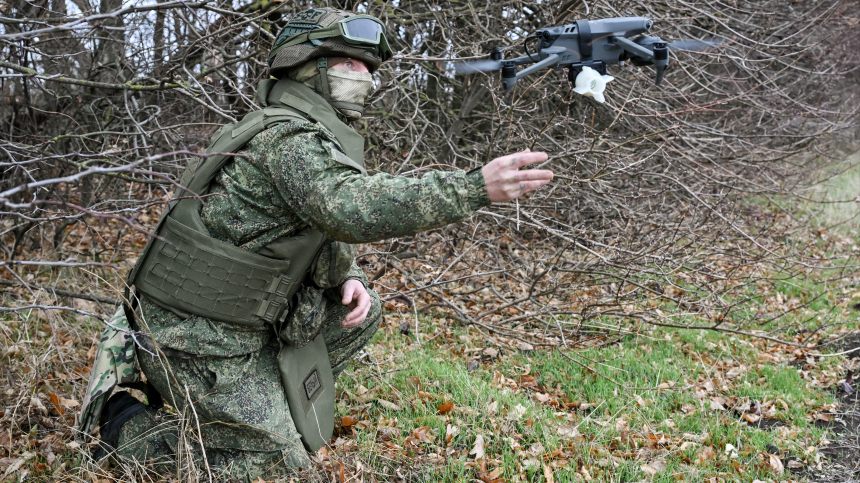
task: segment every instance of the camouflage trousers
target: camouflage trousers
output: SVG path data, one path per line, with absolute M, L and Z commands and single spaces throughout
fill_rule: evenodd
M 156 472 L 182 474 L 204 470 L 205 465 L 222 477 L 250 482 L 258 476 L 275 476 L 309 464 L 310 460 L 293 423 L 282 384 L 277 359 L 280 346 L 273 329 L 267 327 L 266 332 L 250 334 L 248 338 L 257 338 L 261 348 L 244 354 L 190 355 L 169 350 L 156 357 L 138 348 L 138 359 L 142 372 L 172 408 L 155 411 L 149 408 L 137 414 L 121 428 L 117 451 L 120 460 L 127 459 L 152 467 Z M 326 318 L 322 330 L 335 377 L 345 368 L 373 336 L 381 321 L 381 305 L 376 294 L 368 289 L 372 303 L 366 321 L 358 327 L 344 329 L 340 325 L 349 309 L 333 301 L 326 300 Z M 157 325 L 174 316 L 152 304 L 143 303 L 142 312 L 151 325 Z M 241 333 L 219 337 L 217 346 L 229 348 L 231 338 L 236 339 L 236 346 L 244 348 Z M 192 332 L 199 325 L 186 319 Z

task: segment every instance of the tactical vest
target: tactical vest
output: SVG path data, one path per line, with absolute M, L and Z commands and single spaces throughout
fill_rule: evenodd
M 259 133 L 279 123 L 296 120 L 317 122 L 333 133 L 343 151 L 332 145 L 336 161 L 366 173 L 363 161 L 363 137 L 339 119 L 335 111 L 322 97 L 306 86 L 288 79 L 274 80 L 263 80 L 258 87 L 257 98 L 264 109 L 247 114 L 241 121 L 226 125 L 216 132 L 201 158 L 190 165 L 180 179 L 180 187 L 157 225 L 155 237 L 150 238 L 129 277 L 128 283 L 157 303 L 182 315 L 190 314 L 241 325 L 258 326 L 281 319 L 284 315 L 289 301 L 304 279 L 314 259 L 327 240 L 324 234 L 311 226 L 291 236 L 281 237 L 264 247 L 265 257 L 211 237 L 200 216 L 203 203 L 201 196 L 207 194 L 212 180 L 229 159 Z

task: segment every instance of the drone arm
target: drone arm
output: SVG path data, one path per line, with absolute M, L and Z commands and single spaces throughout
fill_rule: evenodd
M 515 85 L 516 81 L 532 73 L 545 68 L 553 66 L 559 62 L 559 54 L 553 53 L 542 60 L 518 72 L 514 75 L 506 76 L 506 68 L 503 67 L 502 72 L 502 84 L 505 90 L 510 90 Z M 513 74 L 515 68 L 511 66 L 511 74 Z
M 505 63 L 517 65 L 522 65 L 534 63 L 536 62 L 534 56 L 530 56 L 526 55 L 527 56 L 522 56 L 511 59 L 504 60 Z
M 635 57 L 639 57 L 643 59 L 650 60 L 653 58 L 653 52 L 647 48 L 643 47 L 624 37 L 615 36 L 613 41 L 625 51 Z
M 545 68 L 550 67 L 558 63 L 559 59 L 559 54 L 550 54 L 549 56 L 542 60 L 522 70 L 517 73 L 516 78 L 518 80 L 528 75 L 537 71 Z

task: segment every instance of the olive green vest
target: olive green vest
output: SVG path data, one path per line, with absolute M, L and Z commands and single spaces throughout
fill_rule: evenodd
M 366 173 L 363 161 L 363 137 L 339 119 L 335 111 L 322 97 L 306 86 L 288 79 L 262 81 L 258 87 L 258 100 L 265 108 L 246 115 L 241 121 L 223 126 L 214 136 L 199 161 L 191 164 L 180 179 L 180 187 L 156 228 L 156 236 L 151 238 L 130 274 L 128 283 L 157 303 L 181 315 L 193 314 L 216 320 L 258 327 L 284 317 L 288 302 L 304 279 L 314 259 L 327 239 L 324 234 L 309 226 L 292 236 L 278 238 L 262 250 L 267 256 L 251 252 L 211 237 L 200 216 L 203 200 L 199 197 L 208 193 L 210 182 L 231 157 L 228 153 L 237 153 L 257 134 L 279 123 L 296 120 L 317 122 L 333 133 L 344 153 L 333 147 L 337 161 Z

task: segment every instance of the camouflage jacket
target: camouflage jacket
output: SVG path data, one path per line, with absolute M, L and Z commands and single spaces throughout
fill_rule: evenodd
M 258 252 L 275 239 L 292 234 L 311 224 L 334 240 L 351 243 L 371 242 L 393 237 L 409 235 L 462 220 L 490 202 L 481 172 L 431 171 L 420 178 L 397 177 L 382 173 L 364 177 L 355 169 L 336 161 L 333 150 L 339 144 L 327 129 L 316 123 L 295 121 L 279 124 L 255 136 L 242 152 L 249 156 L 232 158 L 215 178 L 201 216 L 212 236 L 253 252 Z M 200 355 L 233 356 L 259 350 L 266 341 L 266 331 L 217 323 L 196 315 L 180 322 L 176 316 L 154 304 L 144 304 L 144 315 L 155 340 L 163 346 Z M 366 277 L 354 261 L 346 279 L 357 279 L 366 284 Z M 331 299 L 338 295 L 327 293 Z

